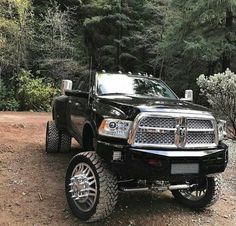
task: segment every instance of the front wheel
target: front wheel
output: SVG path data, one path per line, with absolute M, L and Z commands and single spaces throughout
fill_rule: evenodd
M 182 204 L 190 208 L 195 209 L 203 209 L 212 205 L 218 200 L 220 192 L 220 179 L 219 175 L 214 177 L 207 177 L 201 178 L 197 180 L 197 186 L 194 187 L 186 190 L 173 190 L 172 193 L 173 195 L 176 199 L 178 201 Z
M 80 219 L 89 222 L 97 221 L 102 219 L 110 215 L 115 207 L 117 200 L 118 195 L 118 191 L 117 182 L 115 177 L 108 168 L 101 158 L 94 152 L 83 152 L 73 157 L 68 167 L 66 175 L 65 186 L 67 200 L 70 207 L 73 213 Z

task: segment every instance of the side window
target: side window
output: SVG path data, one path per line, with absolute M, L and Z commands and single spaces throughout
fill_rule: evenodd
M 75 88 L 73 89 L 81 91 L 89 92 L 89 76 L 84 76 L 82 77 L 81 77 L 75 86 Z

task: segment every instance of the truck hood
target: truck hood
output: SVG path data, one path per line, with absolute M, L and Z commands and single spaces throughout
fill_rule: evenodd
M 119 109 L 124 112 L 125 115 L 131 116 L 131 111 L 134 115 L 140 112 L 152 112 L 171 109 L 172 110 L 189 110 L 203 112 L 211 112 L 208 108 L 198 105 L 177 99 L 168 99 L 152 97 L 135 96 L 127 95 L 109 95 L 105 96 L 100 96 L 99 98 L 99 102 L 103 103 L 103 104 L 112 106 Z

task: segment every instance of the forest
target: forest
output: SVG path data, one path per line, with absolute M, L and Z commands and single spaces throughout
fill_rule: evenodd
M 224 71 L 228 68 L 232 71 L 236 72 L 236 0 L 115 0 L 7 0 L 0 0 L 0 110 L 34 110 L 39 111 L 50 110 L 51 98 L 58 93 L 58 88 L 62 79 L 69 79 L 73 80 L 85 73 L 91 68 L 95 70 L 118 71 L 137 73 L 147 73 L 164 80 L 179 96 L 183 96 L 184 89 L 194 89 L 196 103 L 204 103 L 204 98 L 199 95 L 199 88 L 195 82 L 201 73 L 207 76 Z

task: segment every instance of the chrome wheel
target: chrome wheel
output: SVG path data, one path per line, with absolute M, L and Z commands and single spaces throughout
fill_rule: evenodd
M 91 222 L 100 220 L 111 214 L 114 208 L 117 201 L 118 193 L 118 189 L 116 177 L 112 173 L 109 169 L 109 167 L 99 155 L 92 151 L 87 152 L 82 152 L 74 156 L 70 162 L 66 174 L 65 183 L 65 187 L 66 197 L 70 208 L 74 215 L 80 219 L 87 222 Z
M 97 184 L 95 175 L 93 171 L 90 166 L 86 163 L 81 163 L 77 164 L 73 171 L 71 177 L 69 187 L 70 185 L 70 190 L 71 196 L 75 203 L 75 204 L 81 211 L 86 212 L 90 211 L 94 206 L 96 202 L 97 194 Z
M 185 190 L 181 190 L 179 191 L 182 196 L 187 199 L 193 201 L 197 201 L 202 199 L 206 194 L 208 187 L 208 182 L 207 178 L 204 182 L 204 184 L 200 186 L 196 186 L 193 188 L 192 188 Z
M 197 185 L 187 190 L 173 190 L 171 191 L 174 196 L 178 202 L 179 201 L 182 204 L 192 209 L 193 209 L 197 210 L 206 208 L 214 204 L 217 200 L 219 198 L 221 181 L 220 176 L 216 175 L 218 176 L 212 177 L 208 177 L 206 176 L 193 179 L 191 184 Z

